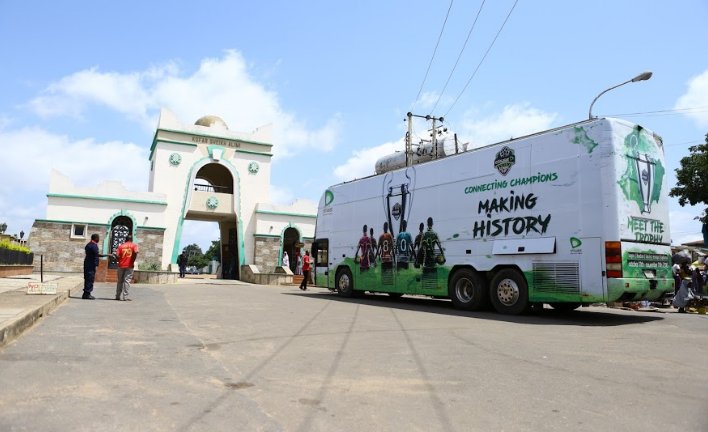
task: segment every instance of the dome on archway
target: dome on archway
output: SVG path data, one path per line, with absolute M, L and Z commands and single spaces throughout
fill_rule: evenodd
M 206 127 L 211 127 L 228 130 L 228 127 L 224 121 L 224 120 L 217 116 L 211 115 L 207 115 L 198 119 L 194 124 Z

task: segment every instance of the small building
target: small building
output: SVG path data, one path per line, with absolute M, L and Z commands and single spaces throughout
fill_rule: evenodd
M 140 248 L 138 263 L 158 264 L 162 270 L 177 269 L 176 261 L 181 249 L 183 224 L 187 220 L 218 222 L 222 263 L 219 277 L 239 280 L 241 265 L 256 265 L 261 272 L 271 272 L 281 264 L 282 251 L 287 251 L 292 257 L 301 248 L 309 250 L 313 239 L 316 214 L 316 203 L 298 199 L 288 206 L 270 204 L 270 189 L 272 149 L 270 126 L 259 128 L 249 134 L 231 131 L 221 117 L 204 116 L 191 125 L 182 125 L 170 111 L 162 109 L 149 154 L 150 168 L 148 192 L 129 191 L 118 181 L 105 181 L 93 187 L 75 186 L 66 176 L 56 170 L 51 173 L 46 218 L 35 220 L 28 241 L 36 257 L 42 254 L 45 271 L 66 272 L 82 272 L 85 244 L 95 232 L 101 236 L 101 253 L 113 253 L 130 233 Z

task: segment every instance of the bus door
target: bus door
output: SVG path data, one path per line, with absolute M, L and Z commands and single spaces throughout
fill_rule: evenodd
M 314 284 L 321 287 L 331 287 L 330 283 L 329 266 L 330 268 L 328 249 L 328 239 L 316 239 L 313 243 L 312 249 L 314 262 Z
M 580 292 L 581 296 L 580 301 L 585 297 L 606 298 L 606 279 L 602 272 L 603 250 L 603 244 L 601 239 L 596 237 L 586 237 L 588 238 L 575 239 L 581 243 L 574 243 L 571 253 L 580 253 Z

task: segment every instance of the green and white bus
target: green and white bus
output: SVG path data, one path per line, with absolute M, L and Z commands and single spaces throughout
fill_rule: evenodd
M 491 305 L 500 313 L 520 315 L 536 304 L 546 303 L 559 310 L 572 310 L 583 304 L 657 299 L 674 290 L 671 267 L 668 191 L 662 141 L 654 132 L 620 119 L 602 118 L 588 120 L 535 134 L 391 170 L 329 187 L 320 199 L 313 248 L 315 260 L 315 283 L 348 297 L 369 291 L 397 296 L 408 294 L 451 299 L 455 307 L 474 311 Z

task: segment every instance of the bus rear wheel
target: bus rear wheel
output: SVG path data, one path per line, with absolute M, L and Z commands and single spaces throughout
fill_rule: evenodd
M 491 301 L 496 311 L 500 313 L 514 315 L 522 314 L 528 312 L 531 306 L 528 300 L 528 287 L 524 276 L 517 269 L 502 269 L 493 277 L 490 287 L 490 295 Z
M 344 268 L 337 271 L 336 276 L 336 283 L 337 291 L 341 296 L 346 297 L 352 297 L 353 293 L 353 281 L 351 273 L 348 268 Z
M 488 304 L 488 293 L 486 287 L 486 280 L 474 270 L 465 268 L 455 272 L 449 283 L 448 290 L 449 295 L 455 308 L 466 310 L 478 310 L 484 307 Z

